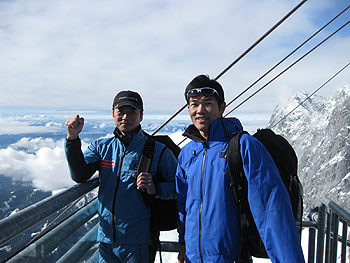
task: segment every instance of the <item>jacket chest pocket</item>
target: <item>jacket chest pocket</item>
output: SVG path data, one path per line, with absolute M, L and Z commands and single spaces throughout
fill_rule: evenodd
M 137 174 L 138 168 L 139 160 L 138 156 L 132 155 L 134 156 L 130 156 L 126 155 L 123 160 L 122 165 L 121 163 L 122 167 L 120 169 L 120 179 L 124 182 L 131 183 L 135 181 L 135 180 L 132 176 L 132 174 Z

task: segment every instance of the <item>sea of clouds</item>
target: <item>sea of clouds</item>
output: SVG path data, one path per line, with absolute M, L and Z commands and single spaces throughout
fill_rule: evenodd
M 74 184 L 69 175 L 69 171 L 64 151 L 64 142 L 66 134 L 64 124 L 66 115 L 61 115 L 34 114 L 24 115 L 19 114 L 15 115 L 0 116 L 0 174 L 11 177 L 13 180 L 17 180 L 31 182 L 34 187 L 46 191 L 51 191 L 68 187 Z M 88 115 L 82 135 L 82 149 L 85 150 L 89 143 L 98 138 L 112 135 L 114 124 L 110 115 L 96 114 L 92 117 Z M 152 129 L 164 121 L 162 117 L 156 118 L 145 117 L 144 125 Z M 180 142 L 182 137 L 182 130 L 173 128 L 171 136 L 176 142 Z

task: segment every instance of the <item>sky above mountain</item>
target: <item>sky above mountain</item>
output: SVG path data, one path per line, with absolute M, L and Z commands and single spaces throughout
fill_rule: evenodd
M 118 91 L 128 89 L 138 91 L 144 99 L 146 113 L 174 113 L 185 103 L 183 95 L 184 88 L 193 77 L 200 74 L 207 74 L 214 78 L 301 1 L 293 0 L 274 0 L 260 1 L 232 0 L 208 1 L 192 0 L 168 1 L 146 0 L 124 1 L 99 1 L 85 0 L 77 1 L 14 0 L 0 2 L 0 108 L 40 108 L 86 110 L 95 109 L 109 110 L 114 96 Z M 347 6 L 349 2 L 345 0 L 309 0 L 219 80 L 224 87 L 227 101 L 232 99 Z M 301 90 L 311 92 L 317 88 L 349 61 L 348 50 L 350 43 L 349 25 L 347 26 L 240 108 L 243 112 L 266 112 L 270 114 L 277 103 Z M 252 92 L 262 86 L 346 22 L 350 13 L 348 9 L 344 14 L 268 76 L 252 88 Z M 335 87 L 350 83 L 348 70 L 345 74 L 340 74 L 321 95 L 333 94 Z

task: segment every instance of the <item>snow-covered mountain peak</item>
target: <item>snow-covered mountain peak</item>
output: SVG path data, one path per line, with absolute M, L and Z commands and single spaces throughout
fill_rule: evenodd
M 349 178 L 350 164 L 350 84 L 338 89 L 334 96 L 328 99 L 315 95 L 311 96 L 304 92 L 299 92 L 290 100 L 288 105 L 280 105 L 275 108 L 270 120 L 269 125 L 275 132 L 285 136 L 293 146 L 297 154 L 299 162 L 299 175 L 304 187 L 304 194 L 306 211 L 313 207 L 318 205 L 323 196 L 327 196 L 348 210 L 350 210 L 350 182 Z

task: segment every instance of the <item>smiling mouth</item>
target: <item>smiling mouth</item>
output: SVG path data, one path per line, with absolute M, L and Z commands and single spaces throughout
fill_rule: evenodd
M 208 118 L 206 117 L 198 117 L 195 119 L 199 122 L 204 122 L 208 120 Z

